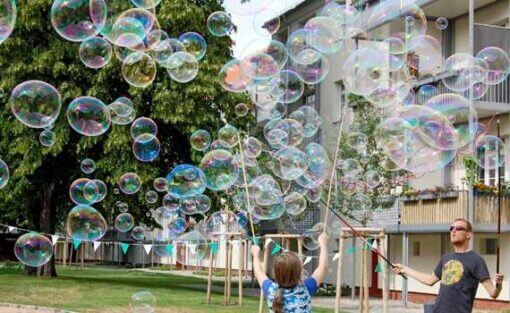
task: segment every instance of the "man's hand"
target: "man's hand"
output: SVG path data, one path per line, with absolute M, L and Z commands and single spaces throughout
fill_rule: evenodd
M 497 285 L 502 285 L 502 284 L 504 280 L 504 274 L 500 273 L 497 273 L 496 276 L 496 280 L 495 278 L 496 284 Z
M 406 274 L 407 268 L 404 266 L 400 264 L 396 263 L 397 264 L 393 264 L 392 271 L 393 273 L 398 274 Z
M 327 247 L 328 245 L 329 239 L 329 235 L 325 232 L 324 232 L 318 237 L 318 241 L 321 247 Z
M 261 249 L 258 245 L 252 245 L 251 248 L 251 253 L 254 257 L 258 257 L 260 255 Z

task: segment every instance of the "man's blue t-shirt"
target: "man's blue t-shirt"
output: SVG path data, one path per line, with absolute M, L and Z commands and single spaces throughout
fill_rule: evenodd
M 293 288 L 282 288 L 283 305 L 285 313 L 308 313 L 312 312 L 311 299 L 318 287 L 316 280 L 312 277 L 305 279 L 302 284 L 300 284 Z M 268 278 L 263 283 L 262 287 L 271 313 L 273 312 L 273 304 L 276 292 L 278 289 L 278 284 Z

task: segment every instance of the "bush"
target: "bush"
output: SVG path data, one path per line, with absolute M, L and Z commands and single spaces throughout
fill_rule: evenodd
M 315 296 L 329 296 L 327 297 L 335 296 L 336 294 L 336 286 L 332 284 L 321 284 L 318 288 L 316 292 Z
M 22 263 L 16 262 L 8 261 L 4 263 L 0 263 L 0 275 L 3 274 L 22 274 L 24 271 L 24 267 Z

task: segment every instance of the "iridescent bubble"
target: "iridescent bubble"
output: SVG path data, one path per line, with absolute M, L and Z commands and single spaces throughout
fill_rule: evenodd
M 346 88 L 353 93 L 364 96 L 369 95 L 381 87 L 381 85 L 387 83 L 387 77 L 389 69 L 389 65 L 387 61 L 388 54 L 386 54 L 376 50 L 366 48 L 357 50 L 350 54 L 343 66 Z
M 101 201 L 104 200 L 107 194 L 108 189 L 106 183 L 103 181 L 98 179 L 94 179 L 93 181 L 92 179 L 93 184 L 95 185 L 97 189 L 97 193 L 95 197 L 95 201 L 96 203 Z
M 287 62 L 288 58 L 288 54 L 287 49 L 285 45 L 279 41 L 268 38 L 257 38 L 248 44 L 241 54 L 243 58 L 249 55 L 256 53 L 263 53 L 268 55 L 272 57 L 277 63 L 280 69 L 284 68 Z
M 280 186 L 273 176 L 265 174 L 256 178 L 250 186 L 250 194 L 255 200 L 258 205 L 264 206 L 268 206 L 281 203 L 283 194 Z M 271 211 L 274 209 L 268 208 L 260 208 L 263 210 L 267 210 Z M 277 211 L 279 209 L 273 208 Z M 282 210 L 285 211 L 285 208 Z
M 90 68 L 94 68 L 95 69 L 104 67 L 108 64 L 112 56 L 112 48 L 110 43 L 104 39 L 100 37 L 94 37 L 84 41 L 80 44 L 79 53 L 80 58 L 84 65 Z
M 229 234 L 234 233 L 241 232 L 242 230 L 241 226 L 238 224 L 236 214 L 231 211 L 224 210 L 213 213 L 207 220 L 205 224 L 205 233 L 207 237 L 211 240 L 216 241 L 220 241 L 229 238 Z
M 30 232 L 20 236 L 16 241 L 14 248 L 14 253 L 16 257 L 19 261 L 25 265 L 33 267 L 39 267 L 44 265 L 49 262 L 53 254 L 53 246 L 51 241 L 45 236 L 35 232 Z
M 111 33 L 108 34 L 109 40 L 116 45 L 138 51 L 146 51 L 150 49 L 150 44 L 154 43 L 154 36 L 151 36 L 150 40 L 146 37 L 155 30 L 160 29 L 159 23 L 154 14 L 148 10 L 137 8 L 132 8 L 122 12 L 118 17 L 114 18 L 114 22 L 111 26 Z
M 364 188 L 363 184 L 356 178 L 352 176 L 347 176 L 347 175 L 339 178 L 337 182 L 337 185 L 340 192 L 348 196 L 351 196 L 358 192 L 363 190 Z
M 253 21 L 253 27 L 259 34 L 264 36 L 268 34 L 273 35 L 279 31 L 281 24 L 281 22 L 279 14 L 273 10 L 262 10 L 255 15 Z
M 136 117 L 136 112 L 133 108 L 127 116 L 121 116 L 117 114 L 118 109 L 114 109 L 114 105 L 113 107 L 111 103 L 108 107 L 110 114 L 111 123 L 115 125 L 127 125 L 133 122 Z
M 163 197 L 162 202 L 163 206 L 169 210 L 174 211 L 180 210 L 182 202 L 180 197 L 176 195 L 171 193 L 168 193 Z M 191 196 L 187 196 L 184 198 L 190 197 L 195 195 L 189 195 Z
M 121 201 L 117 201 L 115 205 L 119 212 L 124 213 L 126 213 L 128 211 L 129 207 L 127 203 Z
M 156 123 L 151 119 L 146 117 L 141 117 L 139 118 L 138 118 L 132 123 L 130 131 L 131 133 L 131 137 L 135 140 L 140 136 L 144 134 L 149 134 L 155 136 L 157 136 L 158 132 L 158 128 Z
M 351 198 L 350 205 L 349 209 L 352 211 L 364 211 L 369 210 L 372 206 L 372 201 L 369 196 L 365 195 L 367 194 L 358 193 Z
M 76 204 L 82 204 L 89 205 L 94 203 L 98 193 L 99 192 L 97 184 L 90 184 L 91 180 L 87 178 L 78 178 L 70 185 L 69 190 L 70 199 Z
M 262 152 L 262 144 L 257 138 L 253 137 L 248 137 L 244 142 L 244 146 L 245 150 L 255 157 L 259 157 Z
M 221 149 L 229 151 L 233 148 L 228 144 L 228 143 L 222 140 L 216 140 L 212 142 L 210 146 L 210 150 L 219 150 Z
M 239 173 L 239 168 L 234 160 L 234 156 L 229 152 L 225 150 L 212 150 L 203 157 L 199 166 L 205 175 L 205 185 L 210 189 L 214 191 L 226 190 L 232 186 L 237 181 Z
M 68 235 L 72 237 L 73 239 L 87 242 L 99 240 L 104 236 L 108 228 L 108 225 L 102 214 L 92 207 L 87 205 L 77 205 L 69 213 L 67 217 L 66 227 Z
M 310 143 L 305 147 L 304 151 L 308 156 L 310 160 L 310 164 L 302 176 L 298 178 L 297 183 L 302 186 L 308 189 L 313 188 L 317 188 L 321 186 L 327 178 L 331 176 L 331 169 L 332 165 L 326 150 L 322 145 L 315 143 Z
M 287 141 L 286 145 L 293 146 L 297 146 L 303 141 L 304 137 L 304 129 L 302 125 L 296 120 L 288 118 L 290 119 L 283 119 L 277 122 L 273 129 L 277 130 L 281 130 L 286 133 Z
M 346 5 L 342 5 L 334 1 L 330 1 L 324 5 L 319 14 L 321 16 L 327 16 L 333 18 L 337 21 L 343 26 L 350 25 L 354 23 L 359 12 L 357 10 L 354 6 Z
M 107 106 L 100 100 L 93 97 L 85 96 L 74 99 L 69 105 L 67 109 L 67 117 L 69 125 L 77 132 L 82 135 L 89 136 L 99 136 L 107 132 L 111 124 L 110 117 L 110 112 Z
M 129 98 L 125 97 L 119 97 L 113 102 L 109 105 L 110 110 L 115 112 L 116 115 L 120 117 L 125 117 L 130 115 L 134 109 L 133 107 L 134 107 L 133 103 Z
M 131 236 L 134 240 L 139 241 L 143 241 L 145 237 L 145 231 L 144 227 L 140 226 L 137 226 L 133 228 L 131 232 Z
M 180 197 L 184 197 L 189 195 L 193 195 L 200 194 L 204 192 L 206 187 L 204 182 L 205 178 L 204 172 L 200 168 L 190 165 L 186 164 L 182 164 L 177 166 L 168 174 L 166 178 L 169 185 L 168 192 Z
M 254 70 L 250 72 L 253 79 L 259 80 L 270 79 L 277 76 L 280 69 L 278 64 L 275 59 L 271 56 L 265 53 L 258 52 L 256 53 L 250 54 L 244 57 L 242 61 L 249 65 L 247 66 Z
M 322 58 L 322 54 L 318 51 L 312 46 L 314 35 L 313 31 L 308 29 L 298 29 L 289 35 L 286 45 L 289 56 L 296 64 L 306 65 L 315 63 Z
M 41 144 L 42 145 L 46 147 L 50 147 L 54 145 L 56 136 L 54 132 L 50 130 L 43 130 L 39 135 L 39 141 Z
M 95 164 L 94 160 L 93 160 L 89 158 L 84 158 L 80 163 L 80 168 L 82 172 L 86 174 L 90 174 L 94 172 L 96 168 L 96 164 Z
M 239 103 L 235 106 L 234 111 L 235 109 L 235 114 L 239 117 L 243 117 L 247 115 L 249 111 L 249 107 L 244 103 Z
M 443 71 L 449 74 L 442 78 L 442 81 L 447 88 L 456 92 L 462 92 L 468 90 L 474 83 L 481 82 L 485 82 L 487 79 L 487 71 L 489 67 L 488 63 L 484 60 L 480 58 L 475 58 L 471 55 L 466 53 L 457 53 L 446 59 L 443 66 Z
M 302 81 L 306 84 L 310 85 L 314 85 L 319 83 L 325 79 L 329 73 L 330 69 L 330 63 L 328 59 L 324 56 L 320 56 L 316 61 L 305 65 L 296 63 L 291 66 L 291 69 L 298 74 Z
M 121 176 L 121 177 L 119 181 L 119 187 L 122 192 L 129 195 L 137 193 L 140 190 L 141 186 L 141 181 L 139 177 L 136 173 L 126 173 Z
M 286 211 L 288 214 L 296 216 L 299 215 L 305 211 L 307 207 L 307 203 L 305 197 L 301 194 L 297 192 L 292 192 L 284 197 L 283 201 L 286 209 Z
M 200 34 L 193 32 L 188 32 L 181 35 L 178 40 L 182 42 L 187 52 L 194 56 L 198 61 L 202 60 L 205 56 L 207 49 L 207 44 L 204 38 Z
M 157 137 L 151 134 L 145 133 L 137 137 L 134 141 L 132 147 L 133 153 L 136 158 L 137 159 L 142 162 L 151 162 L 155 160 L 159 155 L 161 147 L 160 142 Z
M 153 183 L 154 189 L 159 192 L 166 192 L 168 189 L 168 182 L 166 178 L 162 177 L 159 177 L 155 179 Z
M 58 117 L 61 107 L 61 98 L 59 92 L 52 86 L 42 81 L 33 80 L 29 81 L 26 81 L 16 86 L 13 90 L 10 97 L 9 102 L 12 112 L 17 119 L 25 125 L 32 128 L 43 128 L 53 124 Z
M 505 159 L 504 155 L 506 150 L 506 145 L 501 139 L 496 136 L 488 135 L 484 135 L 476 142 L 476 162 L 478 166 L 486 170 L 492 170 L 496 169 L 500 167 L 505 163 Z
M 50 15 L 51 23 L 58 34 L 65 39 L 70 41 L 79 42 L 86 40 L 95 36 L 99 33 L 105 24 L 107 16 L 107 7 L 104 0 L 57 0 L 52 3 Z
M 186 83 L 191 81 L 197 76 L 199 67 L 197 59 L 193 54 L 186 52 L 178 52 L 171 55 L 165 63 L 165 66 L 171 78 L 176 81 L 182 83 Z
M 367 186 L 368 187 L 372 189 L 380 185 L 381 181 L 381 178 L 380 173 L 374 170 L 368 170 L 365 174 L 364 179 L 365 177 L 365 183 Z
M 288 70 L 284 70 L 280 72 L 280 77 L 278 81 L 279 96 L 278 100 L 283 103 L 292 103 L 300 99 L 304 92 L 304 85 L 299 75 L 292 71 Z
M 153 313 L 156 305 L 156 298 L 148 291 L 138 291 L 131 296 L 130 305 L 131 311 L 134 313 Z
M 155 60 L 151 56 L 146 53 L 142 52 L 133 52 L 126 58 L 122 64 L 122 74 L 124 79 L 131 85 L 135 87 L 143 88 L 149 86 L 154 80 L 156 76 L 157 68 Z
M 251 86 L 253 79 L 253 73 L 254 71 L 250 64 L 238 59 L 234 59 L 225 64 L 220 71 L 218 79 L 222 87 L 226 90 L 230 92 L 240 93 L 246 91 Z
M 239 140 L 239 130 L 235 127 L 229 124 L 227 124 L 221 128 L 218 133 L 218 139 L 223 141 L 227 143 L 230 147 L 232 147 L 238 144 Z
M 150 190 L 151 191 L 147 191 L 145 195 L 145 199 L 147 203 L 152 204 L 156 203 L 158 199 L 158 195 L 156 191 Z
M 15 25 L 17 14 L 17 6 L 15 1 L 11 0 L 4 0 L 0 5 L 0 44 L 2 43 L 9 37 L 13 30 Z
M 307 21 L 304 27 L 306 30 L 310 31 L 311 36 L 310 45 L 319 52 L 326 54 L 333 54 L 339 51 L 343 44 L 342 36 L 343 38 L 346 33 L 342 30 L 339 22 L 333 18 L 321 16 L 311 18 Z
M 429 85 L 424 85 L 422 86 L 421 86 L 416 95 L 416 98 L 417 104 L 423 104 L 429 100 L 431 98 L 438 95 L 439 94 L 439 90 L 435 86 Z
M 303 135 L 304 137 L 309 138 L 315 135 L 322 125 L 322 119 L 319 113 L 315 109 L 310 106 L 302 106 L 290 114 L 288 118 L 298 121 L 303 127 L 304 132 Z
M 198 151 L 204 151 L 208 149 L 211 143 L 212 138 L 210 134 L 210 133 L 205 130 L 201 129 L 200 129 L 196 131 L 190 136 L 190 143 L 192 148 Z
M 231 20 L 229 15 L 225 12 L 221 11 L 218 11 L 213 13 L 208 17 L 207 22 L 207 26 L 210 33 L 215 36 L 220 37 L 227 36 L 232 30 L 234 26 Z
M 211 205 L 211 201 L 208 196 L 201 194 L 203 195 L 194 195 L 188 196 L 182 199 L 182 204 L 181 209 L 184 214 L 188 215 L 201 214 L 205 214 L 209 210 Z
M 413 38 L 409 43 L 409 47 L 413 54 L 408 63 L 409 67 L 417 70 L 422 75 L 434 75 L 441 72 L 443 63 L 442 47 L 438 40 L 431 36 L 427 35 L 420 35 Z
M 114 222 L 116 230 L 123 233 L 130 231 L 134 226 L 134 219 L 132 215 L 128 213 L 121 213 L 115 218 L 115 222 Z
M 444 17 L 438 17 L 435 22 L 435 25 L 438 30 L 445 30 L 448 26 L 449 22 L 447 21 L 449 20 Z
M 195 265 L 202 261 L 206 257 L 208 256 L 209 246 L 206 237 L 200 232 L 195 230 L 188 233 L 182 235 L 178 237 L 175 241 L 176 243 L 185 247 L 184 253 L 177 254 L 177 262 L 188 265 Z
M 310 157 L 299 149 L 290 146 L 288 147 L 284 147 L 279 150 L 274 154 L 272 159 L 275 166 L 274 166 L 273 170 L 274 174 L 283 179 L 288 180 L 294 180 L 298 178 L 304 174 L 310 164 Z
M 500 48 L 496 47 L 488 47 L 483 49 L 477 53 L 476 57 L 485 61 L 488 65 L 487 78 L 485 83 L 491 85 L 495 85 L 500 83 L 504 81 L 508 76 L 510 69 L 510 60 L 506 52 Z

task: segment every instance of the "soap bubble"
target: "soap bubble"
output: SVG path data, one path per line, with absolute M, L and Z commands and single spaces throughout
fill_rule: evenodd
M 380 173 L 374 170 L 368 170 L 365 174 L 365 183 L 367 186 L 368 187 L 372 189 L 380 185 L 381 181 L 381 178 Z
M 143 241 L 145 237 L 145 231 L 144 227 L 140 226 L 137 226 L 133 228 L 131 232 L 131 236 L 134 240 L 139 241 Z
M 298 178 L 304 174 L 310 164 L 310 157 L 299 149 L 289 146 L 282 148 L 275 153 L 272 160 L 275 165 L 273 169 L 274 174 L 281 178 L 285 180 L 294 180 Z
M 183 44 L 187 52 L 194 56 L 198 61 L 202 60 L 205 56 L 207 49 L 207 44 L 204 38 L 200 34 L 193 32 L 188 32 L 183 34 L 178 38 Z
M 286 46 L 282 42 L 268 38 L 259 38 L 252 41 L 246 46 L 241 55 L 244 57 L 254 53 L 263 53 L 272 57 L 277 63 L 280 69 L 284 68 L 288 60 L 288 54 Z
M 495 85 L 500 83 L 504 81 L 508 76 L 510 69 L 510 60 L 506 52 L 500 48 L 496 47 L 486 47 L 477 53 L 476 57 L 485 61 L 488 65 L 487 78 L 485 83 L 491 85 Z
M 239 169 L 232 154 L 225 150 L 213 150 L 206 154 L 202 159 L 199 166 L 205 175 L 205 185 L 210 189 L 214 191 L 225 190 L 229 188 L 237 181 L 239 173 Z
M 42 145 L 46 147 L 50 147 L 54 145 L 56 136 L 54 132 L 50 130 L 44 130 L 40 133 L 39 137 L 39 141 L 41 144 Z
M 186 83 L 191 81 L 197 76 L 198 72 L 198 63 L 197 59 L 193 54 L 186 52 L 178 52 L 171 55 L 165 63 L 165 66 L 171 78 L 176 81 L 182 83 Z
M 251 191 L 251 195 L 255 200 L 256 203 L 262 206 L 268 206 L 273 204 L 277 204 L 281 203 L 283 194 L 280 186 L 273 176 L 265 174 L 256 178 L 253 183 L 249 186 Z M 285 208 L 282 209 L 285 210 Z
M 248 152 L 255 157 L 259 157 L 262 152 L 262 144 L 257 138 L 253 137 L 248 137 L 244 142 L 244 147 L 246 150 Z
M 442 78 L 442 81 L 447 88 L 456 92 L 462 92 L 468 90 L 474 83 L 481 82 L 485 82 L 487 79 L 487 71 L 489 67 L 488 63 L 484 60 L 480 58 L 475 58 L 471 55 L 466 53 L 456 53 L 446 59 L 443 65 L 443 71 L 449 74 Z
M 321 16 L 327 16 L 333 18 L 343 26 L 353 24 L 359 12 L 357 10 L 354 6 L 346 5 L 342 5 L 334 1 L 330 1 L 324 5 L 319 14 Z
M 159 177 L 155 179 L 153 183 L 154 189 L 159 192 L 166 192 L 168 189 L 168 181 L 163 177 Z
M 200 129 L 199 129 L 192 134 L 190 138 L 190 143 L 192 148 L 198 151 L 203 151 L 208 149 L 211 143 L 212 138 L 210 134 L 206 130 Z
M 248 1 L 240 0 L 226 0 L 223 4 L 227 12 L 232 12 L 239 15 L 246 16 L 251 16 L 261 11 L 266 9 L 270 7 L 271 1 L 269 0 L 252 0 Z
M 151 56 L 146 53 L 142 52 L 133 52 L 126 58 L 122 64 L 122 76 L 131 86 L 143 88 L 149 86 L 154 80 L 156 76 L 157 68 L 155 60 Z
M 133 228 L 134 224 L 134 219 L 132 215 L 128 213 L 120 213 L 115 219 L 115 229 L 120 232 L 124 233 L 129 231 Z
M 323 55 L 313 47 L 312 44 L 314 36 L 313 31 L 308 29 L 298 29 L 291 33 L 288 38 L 286 45 L 289 57 L 293 60 L 292 61 L 298 64 L 306 65 L 316 63 Z
M 230 147 L 232 147 L 238 144 L 239 140 L 239 130 L 235 127 L 229 124 L 227 124 L 221 128 L 218 132 L 218 139 L 223 141 L 227 143 Z
M 248 55 L 243 58 L 243 62 L 247 64 L 253 71 L 248 72 L 251 74 L 253 79 L 259 80 L 270 79 L 277 76 L 280 69 L 278 64 L 275 59 L 271 56 L 265 53 L 261 52 L 257 52 Z
M 180 197 L 176 195 L 171 193 L 167 193 L 163 198 L 162 203 L 164 207 L 172 211 L 176 211 L 180 209 L 182 202 Z M 193 196 L 195 195 L 185 196 L 184 198 Z
M 196 263 L 201 261 L 207 256 L 207 252 L 209 248 L 208 242 L 206 237 L 198 231 L 192 231 L 188 233 L 183 234 L 176 239 L 175 242 L 176 243 L 183 246 L 187 248 L 184 253 L 177 254 L 177 262 L 187 265 L 196 265 Z
M 218 150 L 222 149 L 224 150 L 231 151 L 232 147 L 226 142 L 222 140 L 216 140 L 212 142 L 210 146 L 210 150 Z
M 222 68 L 219 73 L 219 81 L 222 87 L 226 90 L 230 92 L 240 93 L 248 90 L 252 83 L 253 79 L 253 73 L 254 71 L 250 64 L 238 59 L 234 59 L 225 64 Z
M 202 195 L 194 195 L 188 196 L 182 199 L 182 204 L 181 209 L 183 213 L 187 215 L 200 214 L 204 214 L 210 209 L 211 205 L 211 201 L 209 197 L 205 195 L 201 194 Z
M 112 124 L 117 125 L 127 125 L 133 122 L 136 117 L 136 112 L 133 108 L 128 115 L 124 116 L 118 115 L 118 109 L 114 109 L 116 108 L 110 104 L 108 108 L 110 112 L 110 119 Z
M 125 117 L 130 115 L 134 109 L 133 107 L 134 107 L 133 103 L 129 98 L 125 97 L 119 97 L 109 105 L 111 111 L 114 111 L 117 116 L 121 117 Z
M 418 35 L 409 42 L 409 47 L 413 54 L 413 56 L 408 63 L 409 67 L 418 70 L 419 73 L 423 75 L 428 74 L 436 74 L 440 72 L 443 62 L 442 47 L 438 40 L 431 36 L 427 35 Z
M 304 92 L 304 85 L 299 75 L 292 71 L 288 70 L 284 70 L 280 72 L 280 76 L 278 82 L 279 95 L 278 100 L 283 103 L 293 103 L 301 98 Z
M 435 22 L 435 25 L 438 30 L 445 30 L 448 26 L 449 22 L 447 21 L 449 20 L 444 17 L 438 17 Z
M 17 239 L 14 248 L 14 253 L 17 259 L 22 263 L 28 266 L 35 267 L 39 267 L 44 265 L 49 262 L 53 254 L 53 247 L 52 243 L 48 238 L 43 235 L 34 232 L 30 232 L 22 235 Z
M 297 73 L 301 79 L 304 83 L 309 85 L 313 85 L 317 84 L 321 82 L 326 78 L 329 73 L 330 69 L 330 63 L 328 59 L 324 56 L 320 56 L 316 61 L 305 65 L 296 63 L 291 66 L 290 69 Z
M 292 192 L 284 197 L 283 201 L 284 201 L 286 212 L 289 214 L 297 216 L 304 212 L 306 210 L 307 204 L 305 197 L 301 194 L 297 192 Z
M 147 36 L 160 28 L 159 23 L 153 13 L 147 10 L 138 8 L 132 8 L 122 12 L 119 16 L 114 19 L 113 25 L 109 22 L 107 27 L 111 27 L 111 31 L 108 35 L 110 41 L 118 46 L 124 47 L 139 51 L 146 51 L 150 49 L 150 44 L 154 42 L 154 38 L 152 35 L 149 42 Z
M 330 177 L 331 169 L 332 165 L 326 150 L 322 145 L 315 143 L 310 143 L 305 147 L 304 151 L 308 156 L 310 160 L 310 164 L 302 176 L 298 178 L 297 183 L 302 186 L 308 189 L 313 188 L 317 188 L 325 182 L 326 178 Z
M 343 45 L 343 40 L 340 39 L 345 36 L 345 32 L 341 28 L 339 22 L 333 18 L 322 16 L 316 16 L 307 21 L 304 27 L 306 30 L 311 31 L 310 45 L 318 51 L 325 54 L 333 54 L 338 52 Z
M 80 166 L 81 171 L 86 174 L 90 174 L 94 172 L 96 168 L 96 164 L 95 164 L 94 160 L 93 160 L 89 158 L 86 158 L 81 161 Z
M 72 237 L 73 239 L 87 242 L 99 240 L 104 236 L 108 228 L 108 224 L 102 215 L 97 210 L 90 206 L 86 205 L 77 205 L 69 213 L 67 217 L 66 227 L 68 235 Z
M 84 41 L 80 44 L 79 53 L 80 58 L 83 64 L 88 67 L 96 69 L 101 68 L 107 65 L 111 58 L 112 54 L 112 48 L 110 43 L 104 39 L 100 37 L 94 37 Z
M 160 152 L 161 146 L 158 138 L 151 134 L 145 133 L 139 136 L 134 140 L 132 148 L 134 156 L 140 161 L 145 162 L 151 162 L 155 160 L 158 156 Z
M 235 107 L 235 114 L 239 117 L 243 117 L 247 115 L 249 111 L 249 107 L 244 103 L 238 103 Z
M 168 174 L 166 178 L 169 185 L 168 192 L 180 197 L 184 197 L 190 195 L 194 195 L 203 193 L 206 187 L 204 182 L 205 178 L 205 174 L 201 169 L 191 165 L 186 164 L 182 164 L 177 166 Z
M 486 170 L 493 170 L 500 167 L 505 163 L 504 156 L 506 147 L 503 141 L 499 138 L 495 136 L 489 135 L 484 135 L 476 142 L 476 162 L 478 166 Z
M 107 7 L 104 0 L 57 0 L 52 3 L 50 15 L 51 23 L 58 34 L 65 39 L 74 42 L 80 42 L 96 36 L 101 30 L 105 24 L 107 16 Z
M 315 135 L 320 128 L 322 124 L 322 119 L 319 113 L 313 108 L 309 106 L 302 106 L 290 114 L 288 118 L 298 121 L 303 127 L 303 137 L 309 138 Z
M 107 106 L 100 100 L 93 97 L 85 96 L 74 99 L 69 105 L 67 109 L 67 118 L 70 125 L 75 131 L 82 135 L 89 136 L 98 136 L 103 134 L 109 129 L 111 121 L 110 120 L 110 112 Z
M 210 33 L 215 36 L 220 37 L 227 36 L 232 30 L 234 26 L 231 20 L 229 15 L 225 12 L 221 11 L 218 11 L 213 13 L 208 17 L 207 22 L 207 26 Z
M 369 196 L 365 195 L 367 194 L 358 193 L 351 198 L 350 205 L 349 209 L 352 211 L 364 211 L 369 210 L 372 206 L 372 201 Z
M 135 293 L 131 297 L 130 306 L 132 313 L 153 313 L 156 305 L 156 298 L 150 292 L 146 291 L 140 291 Z
M 43 128 L 48 126 L 55 122 L 60 112 L 61 106 L 61 98 L 59 92 L 52 86 L 42 81 L 32 80 L 30 81 L 26 81 L 16 86 L 13 90 L 10 97 L 9 102 L 12 112 L 17 119 L 25 125 L 32 128 Z
M 145 195 L 145 199 L 147 203 L 152 204 L 156 203 L 158 199 L 158 195 L 156 191 L 150 190 L 151 191 L 147 191 Z
M 97 192 L 95 196 L 95 202 L 99 202 L 105 199 L 107 192 L 108 189 L 106 184 L 104 181 L 97 179 L 95 179 L 91 181 L 96 187 L 97 188 Z
M 423 104 L 429 100 L 429 99 L 438 95 L 439 94 L 439 90 L 435 86 L 429 85 L 424 85 L 419 88 L 417 95 L 416 93 L 416 102 L 419 104 Z
M 11 0 L 4 0 L 0 5 L 0 44 L 2 43 L 9 37 L 13 30 L 15 25 L 17 13 L 17 6 L 15 1 Z
M 87 178 L 79 178 L 72 182 L 69 188 L 69 194 L 72 201 L 76 204 L 82 204 L 89 205 L 94 203 L 99 194 L 98 186 L 89 179 Z
M 132 124 L 130 129 L 131 135 L 134 140 L 143 134 L 149 134 L 155 136 L 157 136 L 158 130 L 157 124 L 151 119 L 146 117 L 140 117 L 135 120 Z
M 242 230 L 241 226 L 238 224 L 236 214 L 231 211 L 224 210 L 213 213 L 207 220 L 205 224 L 205 233 L 211 241 L 218 241 L 225 240 L 229 238 L 229 234 L 241 232 Z
M 122 192 L 129 195 L 137 193 L 140 190 L 141 186 L 141 181 L 139 177 L 136 173 L 124 173 L 126 174 L 122 175 L 119 181 L 119 187 Z

